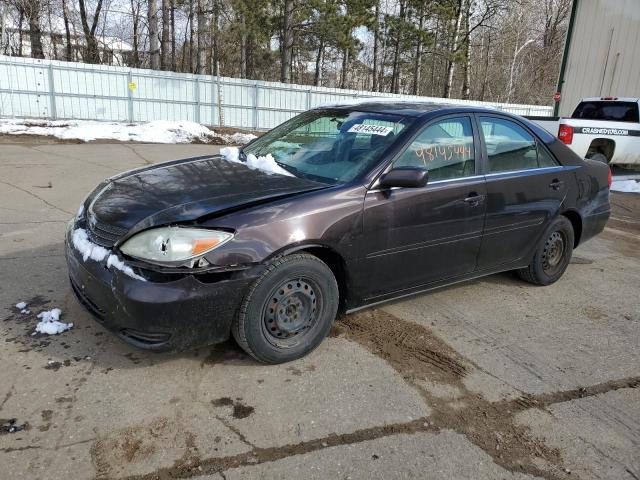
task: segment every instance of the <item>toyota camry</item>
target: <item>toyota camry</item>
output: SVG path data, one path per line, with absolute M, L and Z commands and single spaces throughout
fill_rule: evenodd
M 604 163 L 581 159 L 549 133 L 523 118 L 494 110 L 470 106 L 372 101 L 358 104 L 328 106 L 304 112 L 258 138 L 243 149 L 224 148 L 222 154 L 176 160 L 126 172 L 103 181 L 85 200 L 66 231 L 66 253 L 71 284 L 78 299 L 100 323 L 131 344 L 153 350 L 177 350 L 222 342 L 232 336 L 247 353 L 263 363 L 279 363 L 299 358 L 318 346 L 327 335 L 338 312 L 348 313 L 383 302 L 497 272 L 514 271 L 525 281 L 539 286 L 555 283 L 569 266 L 572 250 L 603 230 L 610 213 L 609 197 L 610 171 Z

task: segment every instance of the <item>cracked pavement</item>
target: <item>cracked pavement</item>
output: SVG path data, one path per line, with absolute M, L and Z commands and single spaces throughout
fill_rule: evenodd
M 104 177 L 149 163 L 214 152 L 216 147 L 205 145 L 31 144 L 0 144 L 0 427 L 0 472 L 12 479 L 300 478 L 581 479 L 640 479 L 640 240 L 636 230 L 611 228 L 579 248 L 565 276 L 554 287 L 532 287 L 507 274 L 495 275 L 390 304 L 340 319 L 322 346 L 303 360 L 279 366 L 263 366 L 249 359 L 232 342 L 182 354 L 152 354 L 123 344 L 90 318 L 77 303 L 68 286 L 62 241 L 65 224 L 87 193 Z M 63 309 L 63 321 L 74 322 L 74 329 L 54 337 L 31 336 L 38 312 L 55 306 Z M 25 429 L 12 433 L 4 428 L 10 418 Z M 13 306 L 27 300 L 31 314 L 23 315 Z

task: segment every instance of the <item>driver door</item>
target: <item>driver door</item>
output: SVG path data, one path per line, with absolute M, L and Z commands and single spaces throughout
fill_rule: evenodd
M 484 225 L 486 190 L 484 177 L 478 174 L 480 151 L 477 131 L 470 115 L 459 115 L 437 119 L 424 127 L 401 154 L 393 161 L 393 166 L 413 166 L 425 168 L 429 171 L 429 182 L 423 188 L 405 188 L 379 189 L 374 186 L 365 195 L 363 219 L 365 253 L 366 301 L 374 301 L 388 294 L 399 294 L 403 291 L 440 282 L 447 279 L 465 275 L 475 270 Z

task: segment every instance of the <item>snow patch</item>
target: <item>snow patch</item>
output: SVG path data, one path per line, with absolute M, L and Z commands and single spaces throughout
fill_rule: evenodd
M 147 143 L 162 143 L 166 144 L 181 143 L 190 143 L 197 141 L 212 143 L 221 139 L 225 144 L 245 144 L 254 139 L 255 135 L 243 133 L 225 134 L 217 133 L 198 123 L 187 121 L 167 121 L 161 120 L 137 124 L 118 122 L 81 121 L 80 120 L 58 121 L 18 119 L 0 119 L 0 134 L 53 136 L 63 140 L 80 140 L 84 141 L 101 140 L 115 140 L 124 142 L 131 141 Z
M 15 307 L 20 310 L 24 310 L 26 308 L 27 304 L 26 302 L 20 302 L 16 304 Z
M 116 254 L 111 254 L 107 259 L 107 267 L 110 268 L 112 267 L 116 269 L 121 271 L 127 275 L 138 280 L 145 281 L 147 280 L 134 272 L 132 268 L 126 265 L 123 260 L 121 260 Z
M 640 181 L 632 179 L 622 180 L 614 180 L 610 188 L 611 191 L 631 193 L 640 193 Z
M 36 316 L 42 320 L 36 325 L 34 334 L 39 333 L 53 335 L 61 333 L 72 328 L 74 323 L 68 323 L 60 322 L 59 320 L 62 313 L 61 309 L 57 308 L 53 308 L 52 310 L 42 312 Z
M 72 232 L 72 241 L 73 245 L 82 256 L 83 260 L 86 261 L 90 258 L 95 261 L 100 262 L 107 258 L 107 268 L 114 268 L 121 271 L 132 278 L 143 281 L 147 281 L 144 278 L 134 272 L 132 268 L 126 265 L 119 257 L 108 250 L 90 241 L 87 233 L 85 229 L 79 228 Z
M 252 154 L 247 154 L 246 158 L 246 162 L 242 162 L 239 157 L 240 151 L 238 147 L 225 147 L 220 150 L 220 154 L 228 161 L 236 163 L 241 163 L 246 165 L 252 169 L 258 169 L 270 174 L 278 174 L 286 176 L 294 176 L 294 175 L 278 165 L 271 154 L 257 157 Z
M 95 261 L 99 262 L 105 259 L 110 253 L 108 249 L 95 244 L 89 240 L 86 230 L 79 228 L 74 231 L 72 235 L 72 242 L 74 246 L 82 256 L 84 261 L 90 258 Z

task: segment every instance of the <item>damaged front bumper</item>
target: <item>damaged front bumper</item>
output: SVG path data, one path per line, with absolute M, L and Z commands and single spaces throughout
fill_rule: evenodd
M 155 272 L 147 278 L 134 278 L 121 270 L 109 268 L 106 261 L 85 260 L 72 243 L 72 225 L 65 237 L 65 251 L 72 289 L 80 302 L 101 324 L 127 342 L 141 348 L 163 351 L 180 350 L 222 342 L 229 338 L 231 325 L 246 289 L 255 277 L 250 270 L 202 275 L 162 276 Z M 137 270 L 143 277 L 145 271 Z

